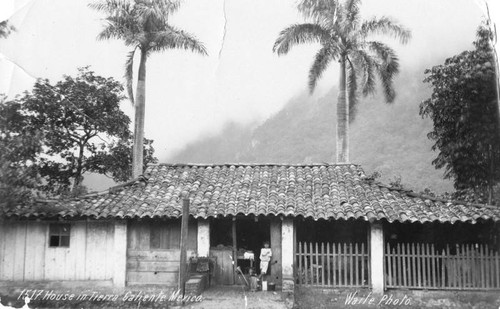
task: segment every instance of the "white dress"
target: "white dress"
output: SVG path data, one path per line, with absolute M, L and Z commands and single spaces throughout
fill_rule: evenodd
M 263 274 L 267 273 L 268 267 L 272 256 L 272 252 L 270 248 L 263 248 L 261 249 L 260 258 L 260 264 L 261 274 Z

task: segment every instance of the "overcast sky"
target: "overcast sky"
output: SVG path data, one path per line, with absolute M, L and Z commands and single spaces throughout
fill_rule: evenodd
M 272 46 L 280 30 L 291 24 L 305 21 L 296 11 L 296 0 L 185 0 L 180 10 L 171 19 L 172 24 L 193 34 L 208 47 L 209 56 L 205 57 L 188 52 L 174 50 L 150 56 L 147 67 L 146 124 L 146 137 L 154 139 L 158 157 L 161 161 L 186 144 L 203 135 L 216 134 L 227 121 L 246 123 L 263 120 L 279 110 L 293 96 L 307 89 L 307 73 L 319 45 L 300 46 L 287 55 L 280 57 L 272 53 Z M 9 18 L 18 30 L 8 38 L 0 41 L 0 92 L 13 96 L 31 88 L 36 78 L 48 78 L 53 82 L 61 79 L 63 74 L 75 75 L 77 67 L 90 65 L 97 74 L 123 80 L 124 62 L 128 50 L 121 41 L 96 41 L 96 36 L 102 28 L 102 15 L 88 8 L 89 1 L 77 0 L 2 0 L 0 5 L 1 19 Z M 471 0 L 364 0 L 361 7 L 362 16 L 383 15 L 392 16 L 413 31 L 413 38 L 408 46 L 400 46 L 396 42 L 388 41 L 399 53 L 402 71 L 426 65 L 438 65 L 446 58 L 472 47 L 476 29 L 482 19 L 484 2 Z M 337 82 L 336 72 L 337 66 L 332 65 L 321 81 L 314 96 L 321 96 Z M 130 102 L 123 102 L 123 107 L 129 116 L 134 115 Z M 498 3 L 491 2 L 493 12 L 498 13 Z M 423 76 L 414 76 L 420 80 Z

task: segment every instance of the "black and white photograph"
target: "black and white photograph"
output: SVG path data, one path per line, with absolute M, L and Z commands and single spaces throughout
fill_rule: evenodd
M 498 43 L 500 4 L 493 0 L 3 0 L 0 4 L 0 309 L 96 308 L 291 309 L 328 308 L 500 308 L 500 113 Z

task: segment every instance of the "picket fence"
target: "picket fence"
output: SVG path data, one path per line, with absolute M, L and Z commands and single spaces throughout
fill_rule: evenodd
M 296 257 L 297 283 L 301 285 L 324 287 L 367 287 L 370 285 L 369 272 L 369 255 L 365 243 L 315 243 L 299 242 L 297 248 Z
M 385 251 L 385 262 L 386 288 L 434 289 L 447 290 L 491 290 L 500 289 L 500 259 L 499 252 L 492 249 L 486 244 L 466 244 L 448 245 L 438 249 L 434 244 L 414 243 L 401 243 L 391 246 L 387 244 Z

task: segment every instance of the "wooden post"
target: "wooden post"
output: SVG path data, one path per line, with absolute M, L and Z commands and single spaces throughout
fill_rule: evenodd
M 270 267 L 271 281 L 276 283 L 276 289 L 280 289 L 282 285 L 282 272 L 281 268 L 282 262 L 281 247 L 282 249 L 281 242 L 281 221 L 277 218 L 272 218 L 270 224 L 270 243 L 272 251 L 272 259 L 269 266 Z
M 370 271 L 371 273 L 372 291 L 375 294 L 383 294 L 384 290 L 384 282 L 385 278 L 384 265 L 384 244 L 383 227 L 380 221 L 370 222 L 370 253 L 371 261 Z
M 125 287 L 126 283 L 126 275 L 127 253 L 127 222 L 124 220 L 114 221 L 114 247 L 113 254 L 114 252 L 113 267 L 114 265 L 113 274 L 113 283 L 115 287 Z
M 295 256 L 294 247 L 294 223 L 293 218 L 284 218 L 282 224 L 282 281 L 282 292 L 294 292 L 294 254 Z
M 180 262 L 178 284 L 180 290 L 183 297 L 185 292 L 185 288 L 186 264 L 187 254 L 186 250 L 187 242 L 188 230 L 189 208 L 189 199 L 185 198 L 183 201 L 182 217 L 181 226 L 180 250 Z
M 210 245 L 210 223 L 208 219 L 203 219 L 199 218 L 198 221 L 197 244 L 197 255 L 200 257 L 209 257 Z
M 233 217 L 232 220 L 232 233 L 233 253 L 233 264 L 232 262 L 233 268 L 233 281 L 235 285 L 236 283 L 236 269 L 238 265 L 237 264 L 237 238 L 236 231 L 236 217 Z

